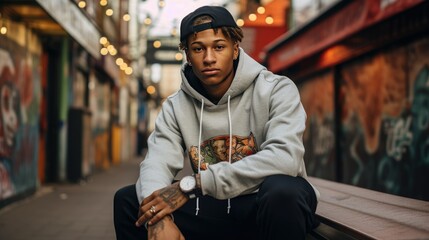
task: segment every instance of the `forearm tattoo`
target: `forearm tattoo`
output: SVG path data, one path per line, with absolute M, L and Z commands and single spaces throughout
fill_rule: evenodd
M 158 234 L 162 232 L 164 229 L 164 221 L 162 220 L 160 221 L 154 225 L 150 226 L 149 231 L 151 232 L 151 236 L 152 236 L 151 240 L 157 240 L 158 238 Z

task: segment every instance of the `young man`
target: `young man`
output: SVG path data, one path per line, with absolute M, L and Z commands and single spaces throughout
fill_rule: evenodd
M 238 45 L 243 36 L 230 13 L 222 7 L 204 6 L 192 12 L 181 21 L 180 47 L 186 52 L 187 62 L 181 70 L 182 80 L 181 89 L 166 100 L 157 119 L 155 129 L 148 140 L 148 152 L 140 167 L 140 176 L 136 184 L 119 190 L 115 195 L 114 216 L 117 239 L 249 239 L 304 239 L 307 232 L 317 225 L 314 215 L 317 203 L 317 192 L 306 180 L 306 173 L 303 159 L 304 151 L 302 140 L 306 115 L 301 103 L 297 88 L 289 78 L 273 74 L 248 56 Z M 181 170 L 190 173 L 179 181 L 173 180 Z

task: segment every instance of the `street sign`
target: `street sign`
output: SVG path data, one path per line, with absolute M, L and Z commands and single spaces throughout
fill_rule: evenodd
M 156 64 L 154 63 L 163 64 L 178 64 L 178 65 L 182 64 L 183 57 L 183 53 L 179 49 L 178 45 L 179 41 L 177 38 L 159 38 L 155 39 L 147 39 L 147 50 L 145 54 L 146 62 L 148 64 Z

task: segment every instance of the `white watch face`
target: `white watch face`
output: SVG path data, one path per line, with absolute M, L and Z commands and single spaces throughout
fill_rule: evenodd
M 192 176 L 187 176 L 181 179 L 180 184 L 179 184 L 181 191 L 186 193 L 191 191 L 195 189 L 196 185 L 196 181 L 194 177 Z

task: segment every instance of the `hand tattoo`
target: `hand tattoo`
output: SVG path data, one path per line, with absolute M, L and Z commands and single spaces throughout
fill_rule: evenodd
M 180 190 L 173 188 L 164 188 L 160 193 L 161 198 L 171 207 L 169 208 L 175 209 L 177 206 L 177 200 L 180 196 L 181 193 Z

